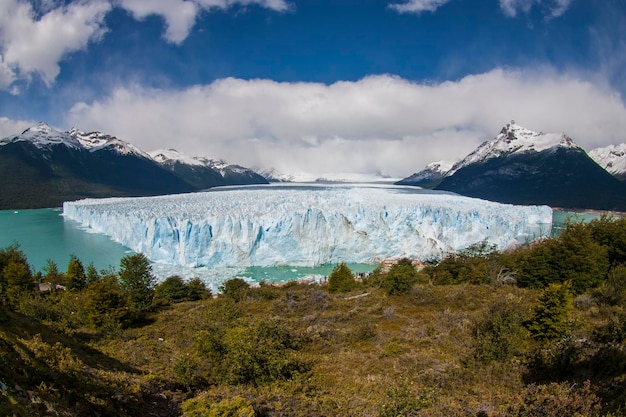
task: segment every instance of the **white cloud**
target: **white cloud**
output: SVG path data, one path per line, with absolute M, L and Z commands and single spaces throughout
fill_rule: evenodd
M 34 121 L 14 120 L 4 117 L 0 117 L 0 138 L 5 138 L 5 137 L 14 135 L 22 132 L 28 128 L 36 124 Z
M 438 8 L 446 3 L 451 0 L 407 0 L 403 3 L 394 3 L 389 5 L 390 8 L 394 9 L 400 13 L 420 13 L 426 11 L 434 12 Z
M 290 6 L 283 0 L 153 0 L 149 1 L 143 0 L 119 0 L 121 7 L 129 11 L 136 19 L 140 20 L 150 15 L 157 15 L 164 18 L 166 26 L 166 30 L 163 36 L 169 42 L 176 44 L 182 43 L 188 36 L 199 14 L 203 11 L 209 11 L 212 9 L 226 9 L 236 5 L 258 5 L 265 8 L 281 12 L 288 10 Z
M 528 14 L 535 5 L 542 7 L 544 10 L 544 14 L 549 18 L 553 18 L 558 17 L 565 13 L 571 4 L 572 0 L 499 0 L 500 6 L 505 15 L 509 17 L 516 17 L 519 13 Z
M 157 15 L 161 16 L 165 19 L 166 27 L 164 38 L 170 42 L 177 44 L 181 43 L 185 40 L 194 24 L 199 10 L 198 5 L 192 1 L 178 0 L 165 0 L 157 1 L 135 0 L 121 0 L 121 6 L 125 9 L 131 12 L 136 19 L 141 20 L 150 15 Z
M 626 128 L 626 110 L 620 96 L 607 89 L 575 77 L 545 72 L 526 73 L 499 69 L 439 84 L 421 84 L 386 75 L 368 77 L 355 82 L 339 82 L 329 85 L 313 83 L 281 83 L 268 80 L 245 80 L 229 78 L 181 90 L 158 90 L 135 86 L 117 88 L 108 98 L 91 103 L 76 103 L 68 116 L 67 123 L 86 130 L 100 130 L 113 134 L 146 150 L 173 146 L 187 154 L 219 158 L 249 166 L 273 167 L 286 172 L 302 171 L 310 173 L 343 172 L 371 173 L 378 171 L 395 176 L 407 176 L 434 160 L 462 158 L 484 140 L 493 138 L 511 118 L 534 131 L 565 132 L 581 145 L 589 148 L 623 141 Z
M 105 32 L 103 24 L 104 17 L 111 7 L 107 1 L 77 2 L 47 10 L 43 13 L 35 10 L 30 3 L 18 0 L 0 0 L 0 50 L 2 57 L 0 64 L 0 88 L 6 89 L 16 78 L 27 78 L 37 73 L 47 85 L 51 85 L 59 73 L 59 62 L 69 53 L 84 49 L 89 42 L 98 40 Z M 41 3 L 47 8 L 52 7 L 53 3 L 48 0 Z

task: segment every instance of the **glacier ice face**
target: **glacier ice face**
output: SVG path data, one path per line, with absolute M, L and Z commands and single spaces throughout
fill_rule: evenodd
M 545 206 L 516 206 L 496 203 L 444 193 L 437 193 L 410 187 L 370 185 L 354 185 L 294 186 L 262 186 L 230 187 L 199 193 L 140 198 L 89 199 L 64 203 L 63 214 L 96 232 L 104 233 L 135 251 L 143 253 L 154 262 L 191 267 L 206 266 L 275 266 L 279 265 L 312 266 L 342 262 L 353 263 L 375 263 L 387 258 L 408 257 L 422 259 L 440 258 L 446 253 L 458 251 L 485 240 L 499 248 L 549 235 L 552 222 L 552 210 Z

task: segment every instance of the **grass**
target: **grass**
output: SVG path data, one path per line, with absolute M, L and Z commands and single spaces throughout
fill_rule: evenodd
M 85 402 L 89 410 L 132 416 L 148 415 L 181 416 L 183 402 L 192 398 L 212 404 L 244 403 L 251 406 L 257 416 L 495 416 L 516 415 L 514 409 L 529 391 L 528 357 L 538 345 L 531 345 L 521 354 L 499 361 L 481 362 L 475 355 L 474 327 L 497 300 L 508 300 L 519 305 L 520 314 L 527 314 L 539 296 L 539 290 L 487 285 L 416 286 L 407 295 L 389 296 L 381 289 L 361 288 L 339 295 L 330 295 L 320 285 L 290 284 L 282 287 L 252 288 L 244 301 L 236 302 L 223 298 L 177 304 L 153 315 L 145 325 L 106 335 L 82 328 L 70 337 L 60 335 L 44 323 L 8 311 L 0 336 L 0 358 L 22 364 L 24 371 L 0 376 L 5 388 L 0 403 L 20 415 L 47 415 L 43 407 L 34 407 L 26 386 L 39 397 L 51 399 L 47 403 L 60 415 L 78 415 L 85 410 L 67 402 L 64 395 Z M 201 331 L 221 326 L 225 330 L 252 331 L 254 324 L 264 320 L 278 322 L 302 343 L 293 353 L 299 362 L 308 366 L 288 379 L 278 379 L 258 384 L 231 384 L 222 381 L 182 380 L 173 365 L 182 359 L 189 358 L 192 372 L 201 373 L 207 364 L 198 358 L 197 339 Z M 584 299 L 574 307 L 572 326 L 576 338 L 587 338 L 607 323 L 611 313 Z M 48 386 L 38 386 L 28 375 L 42 375 Z M 610 382 L 624 384 L 623 373 L 618 373 Z M 23 387 L 19 390 L 8 386 L 8 380 Z M 613 401 L 611 410 L 617 414 L 620 406 Z

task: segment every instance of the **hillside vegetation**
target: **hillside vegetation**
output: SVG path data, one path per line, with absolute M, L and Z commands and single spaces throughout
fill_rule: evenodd
M 34 276 L 18 246 L 0 250 L 0 415 L 31 416 L 370 416 L 620 416 L 626 414 L 626 220 L 604 218 L 585 224 L 570 224 L 561 236 L 499 254 L 483 244 L 417 272 L 406 259 L 386 271 L 378 269 L 363 281 L 355 281 L 344 264 L 337 265 L 325 284 L 286 283 L 281 286 L 263 284 L 253 287 L 239 278 L 224 282 L 219 295 L 212 296 L 201 281 L 171 277 L 157 285 L 147 261 L 141 254 L 123 258 L 119 271 L 98 271 L 72 256 L 63 272 L 52 262 Z M 32 280 L 53 283 L 51 292 L 41 293 L 32 289 Z

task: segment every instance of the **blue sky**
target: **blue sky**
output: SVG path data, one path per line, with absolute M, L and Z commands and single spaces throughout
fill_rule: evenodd
M 534 131 L 565 132 L 586 149 L 626 142 L 626 0 L 392 0 L 388 1 L 210 0 L 0 0 L 0 137 L 16 133 L 40 120 L 62 129 L 102 130 L 147 150 L 171 147 L 189 154 L 223 159 L 244 165 L 320 175 L 331 172 L 382 173 L 398 177 L 409 175 L 433 160 L 461 158 L 512 119 Z

